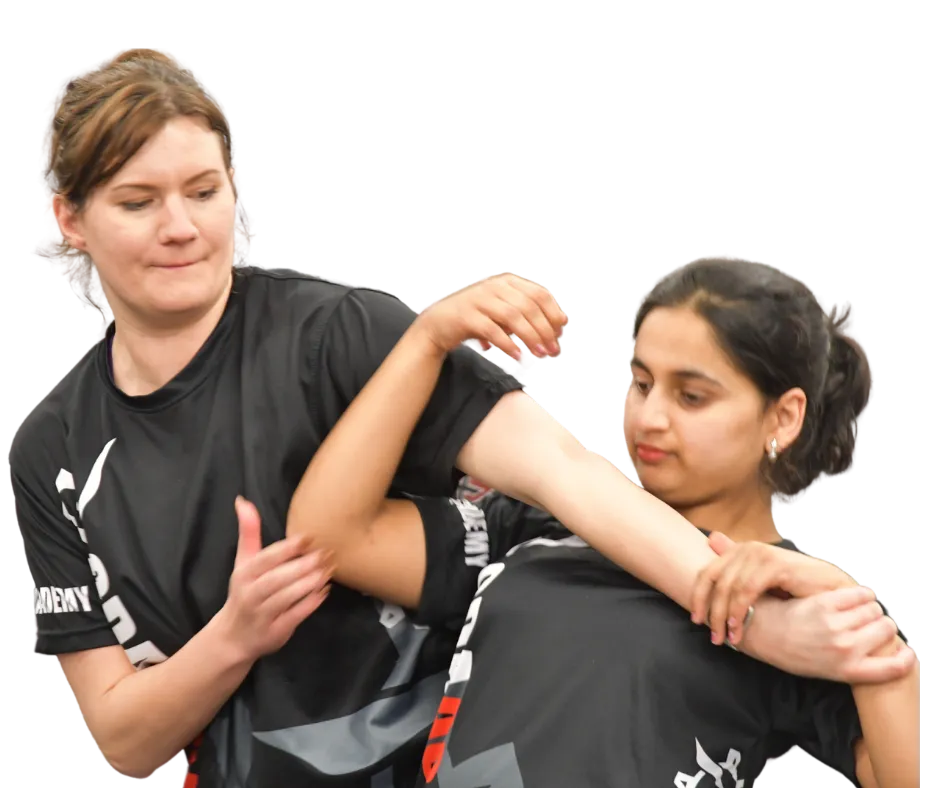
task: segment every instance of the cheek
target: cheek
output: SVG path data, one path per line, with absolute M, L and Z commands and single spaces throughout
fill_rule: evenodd
M 90 223 L 88 235 L 89 251 L 99 269 L 113 270 L 121 267 L 121 263 L 132 262 L 143 257 L 150 246 L 154 237 L 154 231 L 149 221 L 143 217 L 127 216 L 116 210 L 108 210 Z
M 722 475 L 734 469 L 743 469 L 753 464 L 753 454 L 756 437 L 756 426 L 726 413 L 718 411 L 711 413 L 705 413 L 683 420 L 680 431 L 684 464 L 690 469 L 703 471 L 709 475 Z

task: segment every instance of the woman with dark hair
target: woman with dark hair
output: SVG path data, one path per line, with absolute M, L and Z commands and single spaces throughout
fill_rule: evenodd
M 767 761 L 798 745 L 863 788 L 919 786 L 919 671 L 878 684 L 840 683 L 787 673 L 724 648 L 714 649 L 695 622 L 709 620 L 720 645 L 727 621 L 738 645 L 748 609 L 762 592 L 783 585 L 808 617 L 819 611 L 841 647 L 861 653 L 899 653 L 907 648 L 877 602 L 836 567 L 801 554 L 775 527 L 771 503 L 775 493 L 795 494 L 823 473 L 838 474 L 850 466 L 857 420 L 868 399 L 869 371 L 862 349 L 843 332 L 843 319 L 828 318 L 806 286 L 768 266 L 732 260 L 700 260 L 660 281 L 641 307 L 635 325 L 634 379 L 626 399 L 625 437 L 644 488 L 708 533 L 721 557 L 699 575 L 691 622 L 680 606 L 589 547 L 549 514 L 494 492 L 475 503 L 437 498 L 385 499 L 389 481 L 437 378 L 445 352 L 475 334 L 476 313 L 490 311 L 487 289 L 464 291 L 423 312 L 340 420 L 312 462 L 292 501 L 288 532 L 310 536 L 334 552 L 336 580 L 413 610 L 418 623 L 461 630 L 445 694 L 425 752 L 421 785 L 499 787 L 605 785 L 741 788 L 752 785 Z M 608 556 L 626 567 L 632 540 L 626 534 Z M 586 540 L 602 541 L 601 527 Z

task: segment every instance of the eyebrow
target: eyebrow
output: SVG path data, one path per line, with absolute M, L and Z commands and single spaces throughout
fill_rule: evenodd
M 725 388 L 719 381 L 698 370 L 690 368 L 675 370 L 671 374 L 677 377 L 685 380 L 702 381 L 721 388 Z M 636 367 L 652 376 L 652 372 L 647 365 L 635 356 L 630 363 L 631 367 Z
M 123 189 L 155 190 L 154 186 L 144 183 L 131 182 L 129 183 L 123 183 L 114 187 L 113 190 L 115 191 Z M 191 177 L 185 181 L 184 185 L 189 185 L 195 182 L 212 175 L 220 176 L 221 174 L 217 168 L 211 168 Z

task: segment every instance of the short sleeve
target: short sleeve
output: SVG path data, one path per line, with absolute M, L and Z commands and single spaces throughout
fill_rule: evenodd
M 860 721 L 851 687 L 847 684 L 787 675 L 782 675 L 774 694 L 772 702 L 773 728 L 779 742 L 801 748 L 816 759 L 834 769 L 860 788 L 856 772 L 855 742 L 863 736 Z M 788 747 L 782 746 L 780 751 L 785 751 Z
M 444 496 L 453 494 L 459 475 L 455 469 L 458 454 L 477 427 L 504 394 L 523 388 L 517 380 L 468 347 L 461 347 L 451 353 L 443 366 L 438 384 L 408 444 L 393 484 L 394 488 L 413 495 Z M 346 293 L 333 310 L 324 329 L 312 360 L 315 399 L 310 406 L 324 434 L 336 423 L 346 408 L 368 381 L 416 317 L 415 313 L 393 296 L 378 291 L 354 289 Z
M 42 475 L 33 471 L 37 458 L 25 457 L 14 448 L 10 460 L 16 514 L 24 545 L 27 561 L 34 583 L 33 599 L 37 625 L 36 652 L 46 654 L 60 654 L 114 645 L 118 642 L 101 605 L 90 566 L 88 549 L 73 518 L 62 502 L 57 488 L 58 470 L 51 464 Z
M 425 533 L 426 555 L 425 580 L 415 620 L 418 624 L 458 629 L 464 624 L 467 609 L 476 591 L 479 573 L 491 562 L 501 560 L 512 547 L 535 538 L 563 538 L 571 534 L 549 515 L 523 503 L 499 494 L 494 494 L 476 504 L 463 500 L 444 498 L 412 498 L 420 513 Z

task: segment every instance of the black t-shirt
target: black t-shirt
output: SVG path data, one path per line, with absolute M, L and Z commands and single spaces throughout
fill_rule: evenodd
M 425 753 L 419 785 L 453 788 L 468 786 L 564 788 L 575 785 L 697 788 L 751 786 L 767 761 L 797 745 L 856 784 L 853 744 L 862 732 L 851 689 L 846 684 L 796 677 L 727 648 L 712 646 L 708 629 L 694 624 L 680 606 L 601 556 L 548 515 L 509 498 L 465 486 L 477 500 L 415 499 L 425 524 L 428 571 L 416 620 L 428 625 L 462 629 L 444 695 Z M 791 541 L 779 545 L 796 550 Z
M 17 514 L 36 590 L 37 652 L 57 654 L 120 644 L 138 669 L 165 660 L 192 638 L 224 604 L 238 537 L 233 501 L 241 493 L 256 504 L 262 516 L 264 544 L 283 538 L 289 501 L 317 447 L 414 318 L 414 313 L 389 294 L 343 286 L 289 271 L 238 269 L 225 313 L 205 345 L 178 376 L 154 394 L 129 398 L 114 386 L 108 373 L 107 338 L 93 348 L 27 418 L 14 439 L 9 457 Z M 403 610 L 336 586 L 324 606 L 300 626 L 285 648 L 258 661 L 244 683 L 188 754 L 200 788 L 223 786 L 341 786 L 372 788 L 412 785 L 454 647 L 454 633 L 416 626 Z M 408 446 L 393 487 L 404 494 L 452 495 L 458 478 L 453 466 L 460 448 L 500 397 L 520 384 L 467 347 L 448 357 L 436 390 Z

